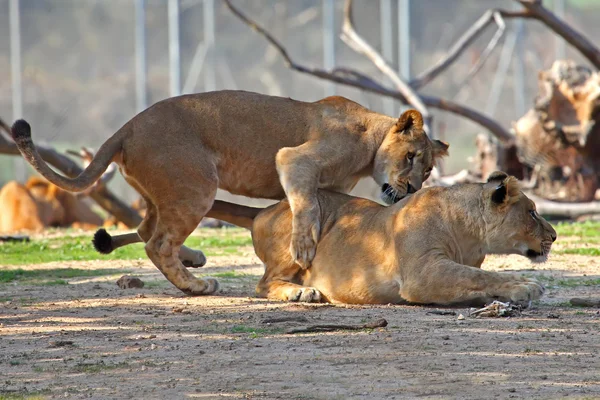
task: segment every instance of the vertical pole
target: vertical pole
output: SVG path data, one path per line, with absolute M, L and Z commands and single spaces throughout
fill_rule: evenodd
M 322 22 L 323 26 L 323 61 L 325 70 L 330 71 L 335 67 L 335 0 L 323 0 L 322 8 L 323 6 L 323 18 Z M 324 88 L 325 96 L 334 95 L 336 91 L 334 82 L 324 82 Z
M 181 73 L 180 66 L 179 28 L 179 0 L 168 0 L 168 20 L 169 54 L 170 87 L 170 96 L 179 96 L 181 88 L 180 77 Z
M 203 17 L 204 15 L 204 43 L 207 53 L 207 59 L 204 65 L 204 90 L 207 92 L 216 90 L 215 63 L 216 63 L 215 46 L 215 23 L 214 0 L 204 0 Z
M 22 84 L 21 50 L 20 29 L 20 8 L 19 0 L 9 0 L 9 7 L 10 52 L 11 64 L 12 94 L 12 101 L 13 121 L 23 117 Z M 13 161 L 15 179 L 23 181 L 26 177 L 26 173 L 25 164 L 23 158 L 18 157 Z
M 566 55 L 566 47 L 564 39 L 558 35 L 555 35 L 555 59 L 565 59 Z M 565 16 L 565 0 L 554 0 L 554 12 L 559 19 L 564 20 Z
M 524 60 L 525 54 L 523 42 L 524 42 L 524 21 L 520 19 L 515 20 L 516 40 L 515 49 L 516 55 L 513 60 L 513 64 L 514 78 L 513 82 L 514 86 L 513 90 L 514 96 L 515 116 L 518 118 L 525 114 L 526 110 L 525 99 L 526 94 L 525 91 L 525 81 L 524 77 L 525 73 Z
M 487 103 L 485 110 L 486 114 L 492 117 L 494 116 L 499 102 L 506 77 L 511 61 L 516 44 L 517 38 L 517 33 L 515 30 L 511 30 L 507 35 L 504 42 L 497 68 L 489 93 Z
M 137 112 L 140 112 L 147 108 L 146 69 L 145 27 L 145 0 L 135 0 L 135 67 L 136 89 L 136 108 Z
M 391 0 L 380 0 L 380 18 L 382 55 L 388 62 L 393 60 L 394 55 L 393 46 L 392 5 Z M 383 112 L 390 116 L 395 116 L 398 114 L 394 100 L 389 98 L 383 98 Z M 389 82 L 389 79 L 385 80 Z
M 20 26 L 20 13 L 19 0 L 10 0 L 9 5 L 10 41 L 11 64 L 12 94 L 13 119 L 23 118 L 22 97 L 21 55 Z
M 410 0 L 398 0 L 398 19 L 399 37 L 398 48 L 399 68 L 400 76 L 406 80 L 410 80 L 411 70 L 410 27 Z

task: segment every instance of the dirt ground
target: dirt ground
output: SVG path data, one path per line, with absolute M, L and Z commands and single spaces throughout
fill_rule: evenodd
M 483 264 L 485 269 L 531 274 L 542 278 L 548 290 L 544 298 L 520 316 L 508 318 L 473 318 L 467 308 L 451 309 L 456 315 L 430 314 L 434 308 L 402 306 L 341 306 L 283 303 L 254 298 L 254 286 L 262 273 L 262 266 L 249 247 L 243 256 L 210 257 L 207 267 L 193 271 L 197 274 L 218 276 L 224 289 L 218 296 L 187 298 L 164 279 L 147 259 L 126 261 L 59 262 L 22 267 L 32 269 L 75 267 L 89 269 L 115 269 L 115 275 L 69 279 L 69 285 L 43 286 L 0 284 L 0 398 L 26 398 L 32 394 L 41 398 L 148 399 L 211 398 L 278 399 L 393 399 L 416 398 L 439 399 L 548 399 L 559 398 L 600 399 L 600 316 L 598 309 L 570 307 L 568 298 L 599 295 L 599 287 L 588 284 L 600 278 L 600 258 L 574 255 L 552 255 L 549 263 L 534 266 L 520 256 L 491 257 Z M 385 317 L 388 323 L 386 328 L 303 334 L 286 334 L 288 329 L 316 324 L 361 324 Z M 114 282 L 126 272 L 147 282 L 143 289 L 119 289 Z

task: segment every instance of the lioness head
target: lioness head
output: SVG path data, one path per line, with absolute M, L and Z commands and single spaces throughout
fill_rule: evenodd
M 487 183 L 484 187 L 482 203 L 482 210 L 486 228 L 486 240 L 489 252 L 499 254 L 519 254 L 527 257 L 534 262 L 545 262 L 550 252 L 552 244 L 557 238 L 556 232 L 550 224 L 537 213 L 535 203 L 522 193 L 516 178 L 500 171 L 491 173 Z
M 423 182 L 428 179 L 434 164 L 435 159 L 448 154 L 448 144 L 438 140 L 430 140 L 423 128 L 423 121 L 422 116 L 417 110 L 408 110 L 402 114 L 398 120 L 387 133 L 382 144 L 375 155 L 373 178 L 382 187 L 381 199 L 388 204 L 392 204 L 400 200 L 408 194 L 413 193 L 421 189 Z

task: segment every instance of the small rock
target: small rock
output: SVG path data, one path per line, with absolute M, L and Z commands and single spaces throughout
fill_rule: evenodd
M 464 320 L 465 318 L 463 314 L 459 314 L 457 318 L 457 320 Z
M 127 275 L 125 275 L 118 279 L 117 284 L 121 289 L 138 288 L 142 288 L 144 287 L 144 283 L 141 279 Z
M 49 346 L 52 347 L 60 347 L 71 346 L 74 344 L 73 341 L 69 341 L 65 340 L 66 341 L 58 340 L 56 341 L 50 341 Z
M 448 340 L 451 338 L 447 335 L 446 335 L 441 338 L 444 340 Z
M 559 319 L 560 317 L 560 315 L 556 314 L 549 314 L 547 317 L 547 318 L 552 319 Z
M 140 293 L 136 295 L 136 298 L 146 298 L 146 295 L 142 293 Z

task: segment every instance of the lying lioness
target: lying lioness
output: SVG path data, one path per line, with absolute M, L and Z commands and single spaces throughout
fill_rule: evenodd
M 116 162 L 127 182 L 140 193 L 147 205 L 147 212 L 138 230 L 139 237 L 146 243 L 146 253 L 167 279 L 183 292 L 193 295 L 211 294 L 219 288 L 215 279 L 200 280 L 187 271 L 180 259 L 193 266 L 202 266 L 207 261 L 202 253 L 181 246 L 211 207 L 218 187 L 238 195 L 273 199 L 288 197 L 294 215 L 292 233 L 286 246 L 300 264 L 307 267 L 312 259 L 322 226 L 317 187 L 346 192 L 351 190 L 361 177 L 372 176 L 382 187 L 385 199 L 390 203 L 410 192 L 418 190 L 429 175 L 435 158 L 447 154 L 448 145 L 439 141 L 431 141 L 424 132 L 421 115 L 412 109 L 397 119 L 376 113 L 342 97 L 330 97 L 311 103 L 241 91 L 222 91 L 174 97 L 157 103 L 133 118 L 103 144 L 90 164 L 80 176 L 72 180 L 56 173 L 43 161 L 33 145 L 30 125 L 21 119 L 12 126 L 12 135 L 23 156 L 49 181 L 68 191 L 83 191 L 97 180 L 112 162 Z
M 322 301 L 361 304 L 405 303 L 479 306 L 493 300 L 508 301 L 527 306 L 531 300 L 538 299 L 544 292 L 543 286 L 531 279 L 481 270 L 480 266 L 487 254 L 520 254 L 536 262 L 546 261 L 556 237 L 555 229 L 536 212 L 535 204 L 520 191 L 517 179 L 502 172 L 494 172 L 486 183 L 426 188 L 390 207 L 385 207 L 368 200 L 326 191 L 318 191 L 318 202 L 322 213 L 323 229 L 316 256 L 310 269 L 302 269 L 292 258 L 287 250 L 292 221 L 289 202 L 284 200 L 265 209 L 259 209 L 217 202 L 209 215 L 251 229 L 255 252 L 264 263 L 266 270 L 257 287 L 258 296 L 287 301 L 317 302 Z
M 289 235 L 290 215 L 288 202 L 283 201 L 261 212 L 252 225 L 252 235 L 256 253 L 266 266 L 266 272 L 256 288 L 260 296 L 284 300 L 321 301 L 366 304 L 411 303 L 449 305 L 454 304 L 480 305 L 495 299 L 525 305 L 543 294 L 544 288 L 534 280 L 481 270 L 480 266 L 487 254 L 521 254 L 536 262 L 546 261 L 557 232 L 535 211 L 535 204 L 520 191 L 516 178 L 495 171 L 486 184 L 465 184 L 447 188 L 435 187 L 424 189 L 391 207 L 383 207 L 373 202 L 341 194 L 321 192 L 319 198 L 320 210 L 327 210 L 323 216 L 323 231 L 317 254 L 310 270 L 301 270 L 285 252 L 285 243 Z
M 10 181 L 0 189 L 0 233 L 12 233 L 20 231 L 40 231 L 49 227 L 69 227 L 87 229 L 95 229 L 102 224 L 103 220 L 84 202 L 71 193 L 64 191 L 46 180 L 35 176 L 29 178 L 24 185 L 15 181 Z

